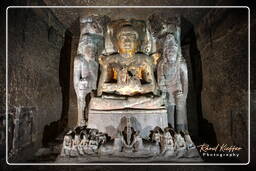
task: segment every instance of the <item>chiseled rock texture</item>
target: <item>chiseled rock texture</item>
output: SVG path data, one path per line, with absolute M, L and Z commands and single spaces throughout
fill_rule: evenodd
M 39 146 L 41 145 L 44 134 L 45 126 L 51 124 L 52 122 L 60 120 L 62 112 L 62 86 L 60 74 L 60 64 L 61 52 L 64 42 L 65 29 L 49 9 L 16 9 L 10 8 L 8 11 L 8 87 L 8 105 L 10 111 L 15 109 L 15 115 L 17 115 L 17 109 L 33 108 L 32 119 L 32 135 L 23 135 L 26 136 L 32 136 L 32 144 Z
M 201 58 L 202 68 L 202 91 L 201 95 L 202 117 L 212 124 L 216 139 L 216 142 L 222 144 L 232 144 L 247 149 L 248 137 L 248 11 L 247 7 L 242 9 L 211 9 L 201 21 L 196 30 L 197 43 Z M 199 127 L 203 136 L 215 136 L 210 134 L 207 129 L 202 129 L 207 124 L 205 120 L 199 123 Z M 244 155 L 248 155 L 246 151 Z

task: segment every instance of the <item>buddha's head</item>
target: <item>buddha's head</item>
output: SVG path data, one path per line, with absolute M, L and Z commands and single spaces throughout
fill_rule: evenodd
M 137 31 L 131 26 L 124 26 L 117 32 L 116 36 L 117 44 L 116 42 L 117 49 L 120 54 L 128 55 L 128 56 L 132 55 L 136 53 L 139 46 L 139 35 Z

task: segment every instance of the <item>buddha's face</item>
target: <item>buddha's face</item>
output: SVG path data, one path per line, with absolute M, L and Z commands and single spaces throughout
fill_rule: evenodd
M 135 31 L 129 28 L 128 30 L 128 28 L 126 29 L 125 29 L 118 34 L 117 40 L 117 44 L 119 52 L 119 53 L 124 54 L 133 54 L 137 51 L 138 45 L 138 36 Z

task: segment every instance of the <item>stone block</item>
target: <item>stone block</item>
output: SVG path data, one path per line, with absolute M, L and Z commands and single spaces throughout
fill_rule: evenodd
M 163 129 L 168 126 L 167 115 L 167 110 L 165 109 L 151 110 L 141 110 L 129 109 L 126 109 L 122 110 L 103 111 L 95 110 L 89 110 L 88 117 L 88 127 L 91 128 L 95 128 L 102 132 L 106 133 L 113 138 L 115 138 L 118 134 L 118 132 L 123 130 L 124 129 L 126 125 L 126 120 L 128 116 L 130 118 L 132 127 L 137 131 L 140 131 L 140 135 L 142 138 L 146 138 L 150 135 L 150 130 L 152 130 L 157 126 L 161 127 Z

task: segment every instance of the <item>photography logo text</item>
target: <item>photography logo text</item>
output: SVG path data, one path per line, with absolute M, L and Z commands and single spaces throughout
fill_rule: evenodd
M 215 146 L 211 146 L 207 144 L 203 144 L 198 146 L 197 146 L 199 150 L 203 157 L 239 157 L 239 151 L 243 149 L 242 148 L 234 145 L 230 146 L 227 144 L 218 144 Z

